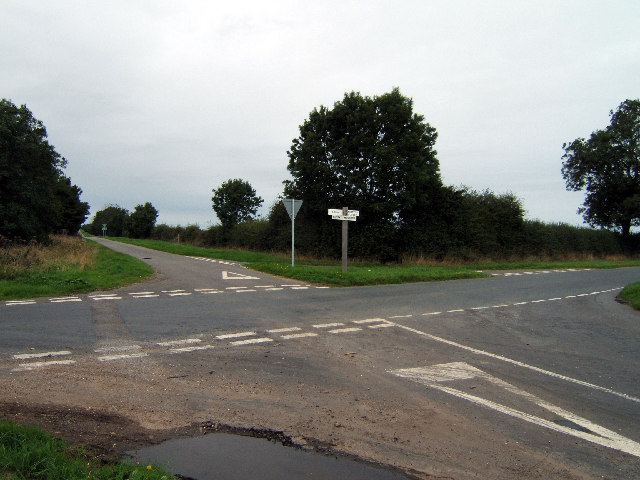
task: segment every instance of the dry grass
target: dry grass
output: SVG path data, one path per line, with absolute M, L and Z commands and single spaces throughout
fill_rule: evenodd
M 468 257 L 462 257 L 448 256 L 441 259 L 437 259 L 420 255 L 406 255 L 402 257 L 402 264 L 422 266 L 460 266 L 474 264 L 509 263 L 517 264 L 561 262 L 620 262 L 638 259 L 636 257 L 632 257 L 619 254 L 605 255 L 599 256 L 591 254 L 575 253 L 576 252 L 553 255 L 535 255 L 520 256 L 516 255 L 508 256 L 494 255 L 496 256 L 471 255 Z
M 73 268 L 78 268 L 82 270 L 93 267 L 95 263 L 96 248 L 87 244 L 81 237 L 62 235 L 52 235 L 50 244 L 5 245 L 0 247 L 0 279 L 12 279 L 35 271 L 46 272 L 54 270 L 63 271 Z

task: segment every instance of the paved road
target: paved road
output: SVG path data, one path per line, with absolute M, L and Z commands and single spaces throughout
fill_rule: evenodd
M 100 364 L 117 370 L 146 361 L 194 381 L 182 387 L 191 389 L 185 413 L 199 419 L 215 415 L 222 421 L 249 422 L 283 430 L 294 437 L 319 439 L 339 450 L 420 472 L 459 478 L 546 478 L 640 478 L 640 315 L 614 300 L 621 287 L 640 278 L 640 269 L 551 271 L 541 272 L 497 272 L 489 279 L 358 288 L 328 289 L 250 271 L 238 264 L 181 257 L 101 240 L 110 247 L 145 260 L 159 272 L 150 282 L 83 296 L 0 303 L 0 377 L 29 381 L 30 376 L 59 375 Z M 233 392 L 217 398 L 202 384 L 216 371 L 216 388 Z M 227 419 L 219 402 L 232 402 Z

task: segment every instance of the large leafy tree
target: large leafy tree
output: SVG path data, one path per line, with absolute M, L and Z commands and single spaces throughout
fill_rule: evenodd
M 256 194 L 256 192 L 248 182 L 241 179 L 230 179 L 220 185 L 217 189 L 213 189 L 212 206 L 223 227 L 231 227 L 239 223 L 255 217 L 258 209 L 263 204 L 263 199 Z
M 117 205 L 110 205 L 96 213 L 92 223 L 86 228 L 90 233 L 96 235 L 102 235 L 102 226 L 106 224 L 106 234 L 109 236 L 114 236 L 119 237 L 128 235 L 129 221 L 129 211 Z
M 640 99 L 623 101 L 616 110 L 610 112 L 611 123 L 603 130 L 597 130 L 592 133 L 589 139 L 579 138 L 570 143 L 562 145 L 564 149 L 562 173 L 568 189 L 577 191 L 586 190 L 586 196 L 583 205 L 579 210 L 588 224 L 621 232 L 626 237 L 630 236 L 631 228 L 640 224 Z
M 152 204 L 147 202 L 143 205 L 137 205 L 134 210 L 129 216 L 129 235 L 134 238 L 148 238 L 153 230 L 158 216 L 158 212 Z
M 52 231 L 66 229 L 72 234 L 87 216 L 87 205 L 82 203 L 79 198 L 81 190 L 62 174 L 67 162 L 47 141 L 47 132 L 42 122 L 36 119 L 25 105 L 18 107 L 8 100 L 2 99 L 0 103 L 0 235 L 12 239 L 30 240 L 35 239 L 44 241 Z M 79 224 L 78 219 L 84 215 Z
M 420 115 L 413 113 L 413 102 L 397 89 L 379 96 L 367 97 L 355 92 L 348 93 L 330 109 L 324 106 L 314 109 L 299 128 L 300 136 L 294 139 L 290 151 L 288 169 L 293 179 L 285 182 L 285 195 L 303 199 L 303 217 L 315 234 L 317 247 L 325 252 L 333 245 L 337 245 L 336 232 L 339 222 L 331 221 L 326 209 L 345 207 L 360 210 L 361 214 L 352 230 L 350 241 L 356 254 L 390 259 L 401 250 L 412 249 L 412 244 L 421 241 L 422 234 L 438 211 L 443 188 L 439 172 L 439 165 L 434 147 L 437 136 L 436 130 Z

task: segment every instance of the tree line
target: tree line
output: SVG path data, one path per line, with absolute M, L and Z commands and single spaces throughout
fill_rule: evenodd
M 63 174 L 68 162 L 48 143 L 46 130 L 42 122 L 33 117 L 32 112 L 24 105 L 18 107 L 9 100 L 3 98 L 0 102 L 0 241 L 48 241 L 50 233 L 63 233 L 76 234 L 89 213 L 89 204 L 80 200 L 82 190 Z

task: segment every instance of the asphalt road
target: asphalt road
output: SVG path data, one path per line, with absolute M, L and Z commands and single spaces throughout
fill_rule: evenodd
M 63 298 L 0 303 L 0 380 L 28 382 L 33 378 L 60 376 L 61 386 L 68 373 L 93 365 L 108 366 L 120 375 L 137 362 L 153 362 L 156 367 L 190 379 L 179 387 L 190 391 L 178 415 L 168 407 L 165 414 L 198 420 L 210 418 L 229 423 L 251 423 L 282 430 L 295 439 L 316 439 L 340 451 L 410 470 L 416 474 L 471 478 L 640 478 L 640 315 L 614 299 L 624 285 L 640 279 L 640 269 L 498 272 L 486 279 L 357 288 L 328 289 L 254 272 L 236 263 L 183 257 L 102 240 L 108 246 L 145 260 L 159 272 L 149 281 L 116 290 Z M 135 401 L 124 401 L 138 421 L 153 419 L 148 407 L 137 415 Z M 73 401 L 73 395 L 54 394 L 52 402 Z

